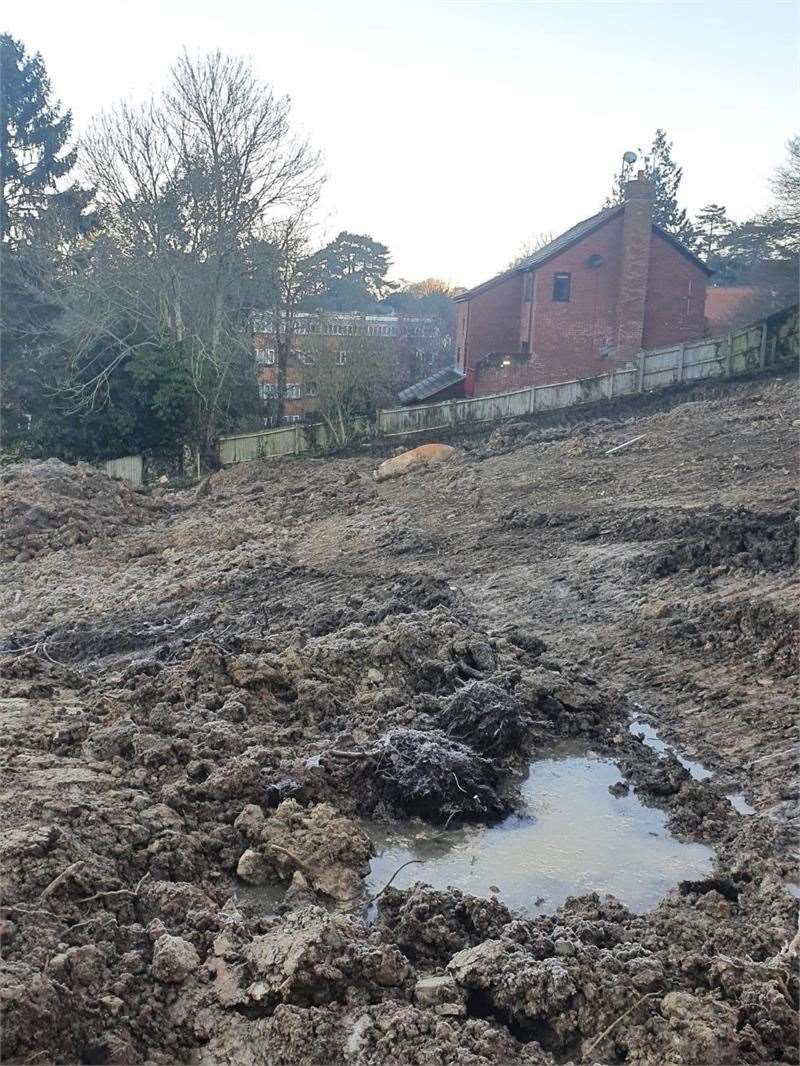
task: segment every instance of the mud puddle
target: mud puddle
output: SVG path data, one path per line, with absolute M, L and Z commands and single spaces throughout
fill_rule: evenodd
M 645 744 L 658 754 L 672 753 L 681 764 L 691 775 L 696 780 L 701 781 L 710 779 L 714 773 L 700 762 L 684 756 L 663 740 L 653 726 L 635 717 L 628 729 L 634 735 L 640 737 Z M 746 799 L 743 793 L 739 791 L 733 791 L 725 794 L 739 814 L 751 815 L 756 813 L 755 809 Z
M 469 826 L 442 833 L 421 822 L 387 825 L 371 824 L 368 829 L 380 853 L 372 861 L 368 884 L 371 892 L 381 888 L 405 861 L 420 860 L 399 873 L 392 885 L 402 889 L 422 880 L 437 888 L 456 887 L 475 896 L 499 896 L 508 906 L 529 913 L 551 913 L 569 896 L 588 892 L 611 893 L 637 912 L 645 912 L 682 879 L 702 879 L 712 871 L 712 850 L 702 844 L 677 841 L 666 829 L 664 813 L 644 806 L 635 795 L 613 796 L 608 787 L 620 781 L 621 773 L 613 762 L 573 748 L 559 751 L 533 763 L 521 787 L 523 808 L 494 826 Z

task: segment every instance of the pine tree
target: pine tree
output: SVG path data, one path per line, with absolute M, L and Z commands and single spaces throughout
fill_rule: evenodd
M 655 131 L 652 143 L 648 151 L 639 150 L 639 158 L 644 160 L 643 170 L 646 177 L 654 186 L 655 194 L 653 221 L 668 233 L 674 236 L 690 248 L 696 245 L 696 236 L 686 211 L 679 206 L 677 196 L 683 173 L 682 168 L 676 164 L 672 157 L 672 142 L 668 139 L 666 131 L 660 128 Z M 609 207 L 621 204 L 624 200 L 624 188 L 632 173 L 633 166 L 626 165 L 621 175 L 615 177 L 611 194 L 603 206 Z
M 711 203 L 701 209 L 695 219 L 694 228 L 698 244 L 698 251 L 708 260 L 717 256 L 727 236 L 733 228 L 733 222 L 727 215 L 727 211 L 724 206 Z
M 40 54 L 28 56 L 23 44 L 6 33 L 0 36 L 0 190 L 0 239 L 15 241 L 20 239 L 32 221 L 39 215 L 58 192 L 58 182 L 72 171 L 76 161 L 76 150 L 68 147 L 72 126 L 71 111 L 62 112 L 58 103 L 52 100 L 50 83 Z
M 48 240 L 61 256 L 78 234 L 94 224 L 94 216 L 86 211 L 91 194 L 75 185 L 60 189 L 76 162 L 76 151 L 68 146 L 72 123 L 71 114 L 52 101 L 50 84 L 41 55 L 28 56 L 23 44 L 7 34 L 0 35 L 0 275 L 0 327 L 3 337 L 3 376 L 2 425 L 5 443 L 12 447 L 31 434 L 31 428 L 38 418 L 47 419 L 48 401 L 43 383 L 55 375 L 58 356 L 48 344 L 48 330 L 58 311 L 36 295 L 28 280 L 31 259 L 55 272 L 57 256 L 47 254 Z
M 652 144 L 645 161 L 645 173 L 655 188 L 655 200 L 653 214 L 653 221 L 667 232 L 678 238 L 688 245 L 694 244 L 693 229 L 685 209 L 679 207 L 677 196 L 683 173 L 682 169 L 672 158 L 672 142 L 668 140 L 666 131 L 659 128 L 655 132 Z

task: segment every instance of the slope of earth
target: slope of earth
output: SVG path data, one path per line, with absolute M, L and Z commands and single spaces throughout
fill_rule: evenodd
M 14 468 L 2 485 L 16 532 L 2 586 L 2 827 L 3 1055 L 5 1062 L 238 1063 L 756 1063 L 796 1061 L 793 865 L 788 851 L 796 826 L 796 380 L 768 378 L 744 384 L 688 391 L 658 409 L 556 426 L 521 422 L 466 441 L 454 462 L 376 486 L 370 457 L 245 464 L 213 475 L 206 495 L 136 496 L 82 470 Z M 623 786 L 665 811 L 672 832 L 714 847 L 715 871 L 706 881 L 683 882 L 647 914 L 635 914 L 610 897 L 574 897 L 552 915 L 515 916 L 502 901 L 425 888 L 386 889 L 369 905 L 364 882 L 373 848 L 360 819 L 421 817 L 440 827 L 501 819 L 517 802 L 515 783 L 532 758 L 565 738 L 583 742 L 621 767 Z M 676 751 L 713 771 L 700 781 L 671 752 L 660 757 L 643 740 L 633 719 L 651 724 Z M 72 535 L 60 537 L 55 519 L 65 498 Z M 742 814 L 726 797 L 740 789 L 756 813 Z M 26 533 L 26 509 L 48 530 Z

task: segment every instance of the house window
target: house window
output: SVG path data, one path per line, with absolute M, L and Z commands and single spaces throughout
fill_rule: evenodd
M 532 300 L 533 288 L 533 272 L 529 271 L 524 276 L 524 283 L 523 298 L 524 302 L 529 302 Z
M 277 397 L 278 393 L 276 384 L 272 383 L 259 383 L 259 393 L 262 400 L 271 399 Z
M 285 387 L 285 395 L 286 399 L 300 399 L 302 391 L 300 383 L 287 383 Z
M 256 365 L 275 365 L 276 359 L 276 350 L 273 348 L 267 348 L 265 349 L 260 349 L 256 351 Z
M 552 298 L 554 302 L 569 302 L 570 298 L 571 280 L 571 273 L 556 273 L 553 277 L 553 294 Z
M 336 361 L 337 365 L 342 366 L 346 365 L 347 359 L 347 350 L 341 350 L 337 352 Z
M 309 383 L 306 388 L 306 397 L 318 397 L 318 386 L 314 383 Z
M 302 416 L 298 414 L 292 414 L 288 415 L 284 415 L 281 421 L 285 424 L 296 424 L 302 421 Z

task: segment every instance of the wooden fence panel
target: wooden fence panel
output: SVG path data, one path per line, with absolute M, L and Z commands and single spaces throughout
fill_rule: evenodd
M 103 466 L 104 471 L 109 477 L 128 480 L 135 486 L 141 486 L 143 482 L 143 455 L 133 455 L 106 461 Z

